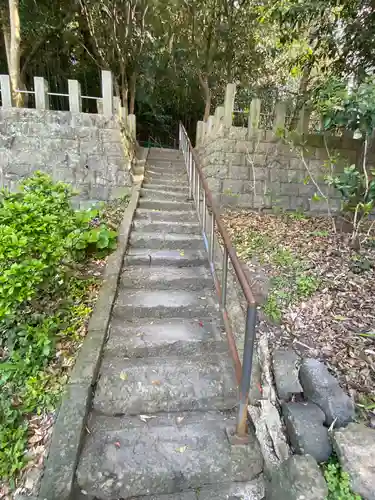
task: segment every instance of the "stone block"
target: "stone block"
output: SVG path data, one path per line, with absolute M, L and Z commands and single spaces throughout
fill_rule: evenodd
M 250 175 L 250 167 L 248 166 L 234 166 L 234 165 L 229 167 L 229 176 L 231 179 L 244 180 L 248 180 Z
M 279 468 L 271 472 L 271 478 L 266 484 L 266 491 L 265 500 L 325 500 L 328 494 L 328 488 L 321 472 L 315 460 L 310 455 L 302 455 L 304 456 L 295 455 L 283 462 Z
M 299 192 L 299 184 L 297 183 L 287 183 L 281 182 L 281 194 L 285 195 L 294 196 L 298 196 Z
M 108 186 L 98 185 L 94 185 L 96 186 L 91 186 L 91 187 L 88 194 L 89 194 L 90 199 L 100 200 L 105 201 L 109 199 L 109 188 Z
M 224 194 L 238 194 L 242 193 L 243 189 L 243 181 L 239 180 L 225 179 L 222 186 L 222 190 Z
M 105 153 L 108 154 L 108 151 L 104 151 L 104 149 L 103 145 L 100 141 L 96 140 L 82 139 L 79 144 L 79 151 L 81 155 L 84 154 L 90 155 L 88 154 L 100 155 Z
M 234 165 L 239 166 L 243 165 L 245 164 L 245 160 L 246 154 L 244 153 L 227 153 L 226 156 L 226 158 L 230 166 Z
M 304 176 L 308 175 L 307 171 L 301 159 L 299 158 L 293 157 L 289 159 L 289 167 L 290 169 L 295 171 L 297 170 L 301 170 L 305 172 Z
M 204 173 L 207 178 L 212 177 L 218 179 L 226 179 L 228 176 L 228 166 L 224 164 L 215 164 L 213 165 L 208 165 L 203 169 Z
M 120 129 L 103 129 L 99 130 L 99 139 L 104 143 L 119 143 L 122 141 L 122 137 Z
M 104 153 L 105 154 L 109 156 L 114 156 L 123 155 L 124 151 L 123 146 L 121 142 L 115 142 L 109 143 L 103 142 L 102 145 L 102 149 Z
M 299 170 L 288 169 L 287 174 L 287 178 L 288 182 L 300 183 L 304 181 L 304 180 L 308 175 L 308 173 L 303 171 Z
M 251 158 L 246 160 L 248 161 L 246 163 L 250 165 L 254 165 L 254 167 L 262 167 L 266 166 L 267 160 L 267 158 L 265 154 L 262 154 L 258 152 L 255 154 L 251 155 Z
M 278 182 L 285 183 L 287 180 L 287 170 L 285 170 L 280 167 L 275 165 L 271 168 L 270 169 L 270 177 L 272 182 Z
M 238 207 L 247 208 L 251 208 L 253 205 L 253 195 L 250 193 L 243 193 L 238 196 L 238 200 L 237 205 Z
M 351 487 L 354 493 L 360 495 L 367 500 L 375 500 L 375 430 L 365 426 L 364 424 L 351 423 L 344 429 L 335 430 L 333 437 L 333 446 L 338 457 L 343 470 L 349 474 L 350 478 Z
M 327 461 L 332 452 L 332 447 L 329 439 L 328 428 L 324 426 L 325 416 L 322 410 L 316 405 L 312 403 L 282 403 L 282 411 L 284 418 L 289 439 L 293 447 L 298 454 L 306 454 L 310 455 L 319 463 Z
M 240 195 L 236 194 L 221 194 L 219 197 L 219 204 L 222 206 L 238 206 L 238 202 L 239 198 Z
M 291 350 L 280 350 L 275 351 L 273 355 L 273 370 L 278 396 L 282 400 L 288 401 L 295 395 L 303 392 L 302 386 L 300 384 L 298 376 L 298 370 L 299 358 L 295 352 Z
M 221 188 L 222 182 L 220 179 L 213 178 L 211 177 L 206 179 L 210 190 L 213 192 L 221 192 Z
M 235 144 L 234 152 L 240 153 L 251 154 L 253 150 L 253 145 L 252 141 L 246 141 L 237 141 Z
M 259 194 L 255 194 L 253 197 L 253 208 L 270 208 L 272 207 L 272 203 L 271 198 L 269 195 Z
M 300 183 L 298 187 L 298 192 L 299 196 L 301 196 L 312 197 L 316 191 L 316 187 L 314 185 L 310 184 L 306 184 Z
M 290 209 L 290 198 L 289 196 L 285 196 L 275 193 L 272 197 L 273 207 L 278 208 L 286 210 Z
M 270 169 L 266 167 L 256 166 L 255 165 L 253 169 L 250 165 L 248 168 L 249 170 L 250 178 L 251 180 L 262 181 L 270 180 Z
M 290 196 L 289 199 L 289 209 L 293 211 L 296 210 L 301 210 L 305 211 L 309 210 L 309 200 L 307 197 L 295 196 Z
M 315 359 L 310 358 L 304 360 L 301 365 L 300 372 L 300 379 L 303 389 L 305 397 L 320 407 L 323 411 L 326 418 L 325 422 L 329 427 L 334 421 L 336 427 L 344 426 L 353 420 L 355 415 L 354 405 L 352 399 L 343 391 L 335 377 L 329 373 L 327 367 L 321 362 Z

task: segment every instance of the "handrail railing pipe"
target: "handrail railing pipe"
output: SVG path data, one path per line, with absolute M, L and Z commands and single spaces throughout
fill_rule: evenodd
M 256 303 L 248 280 L 243 270 L 229 236 L 221 219 L 219 211 L 216 207 L 202 169 L 199 159 L 192 146 L 184 126 L 180 122 L 179 131 L 179 146 L 183 156 L 189 181 L 189 190 L 190 198 L 194 201 L 208 255 L 210 267 L 222 312 L 230 352 L 234 362 L 236 376 L 239 386 L 239 400 L 236 429 L 233 442 L 242 443 L 247 442 L 248 436 L 247 420 L 248 416 L 247 408 L 250 385 L 255 336 L 256 321 L 257 315 Z M 230 262 L 241 288 L 247 304 L 245 333 L 244 340 L 243 360 L 241 364 L 227 309 L 228 268 Z M 223 257 L 220 280 L 216 269 L 215 248 L 215 242 L 219 240 L 216 233 L 220 234 L 223 251 Z M 209 235 L 207 233 L 207 218 L 209 222 L 208 227 Z

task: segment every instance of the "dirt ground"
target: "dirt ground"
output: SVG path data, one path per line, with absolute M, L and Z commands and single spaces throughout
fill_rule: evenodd
M 368 417 L 375 418 L 371 411 L 375 409 L 375 313 L 374 302 L 375 280 L 375 238 L 362 234 L 361 248 L 353 250 L 348 243 L 348 235 L 333 231 L 331 220 L 326 218 L 307 217 L 302 214 L 263 214 L 242 211 L 225 213 L 223 218 L 239 256 L 246 263 L 255 293 L 263 303 L 262 308 L 267 318 L 267 329 L 274 338 L 273 345 L 291 345 L 298 352 L 324 360 L 346 390 L 354 396 L 360 411 Z

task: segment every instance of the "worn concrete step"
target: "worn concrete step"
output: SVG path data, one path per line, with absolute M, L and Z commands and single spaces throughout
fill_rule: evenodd
M 180 250 L 191 249 L 189 250 L 198 249 L 204 249 L 204 243 L 201 235 L 193 234 L 182 234 L 172 233 L 170 234 L 166 232 L 162 233 L 158 233 L 138 231 L 132 231 L 130 237 L 130 246 L 134 248 L 161 249 L 176 249 Z
M 122 317 L 129 320 L 133 317 L 168 318 L 178 317 L 191 318 L 210 317 L 218 314 L 219 308 L 215 294 L 209 290 L 204 290 L 200 293 L 191 291 L 174 290 L 173 293 L 163 290 L 153 290 L 149 291 L 143 290 L 127 290 L 126 293 L 122 293 L 118 295 L 113 311 L 113 316 Z
M 233 408 L 237 403 L 237 387 L 232 360 L 228 352 L 207 353 L 189 357 L 179 356 L 122 359 L 106 351 L 102 361 L 99 380 L 97 384 L 93 405 L 95 410 L 107 415 L 129 415 L 148 414 L 164 412 L 199 410 L 223 410 Z
M 220 319 L 207 318 L 193 319 L 175 318 L 150 321 L 146 320 L 124 321 L 114 317 L 110 327 L 110 332 L 108 341 L 106 345 L 106 351 L 112 355 L 122 357 L 146 357 L 183 356 L 211 352 L 227 352 L 227 343 L 223 325 Z
M 194 208 L 192 202 L 172 201 L 166 201 L 162 199 L 155 199 L 149 200 L 151 199 L 140 198 L 139 203 L 139 207 L 142 208 L 152 209 L 162 211 L 160 210 L 167 211 L 169 210 L 174 211 L 190 211 Z
M 199 250 L 185 250 L 184 252 L 176 250 L 153 250 L 130 248 L 125 257 L 125 265 L 168 266 L 187 267 L 192 266 L 204 266 L 209 268 L 209 264 L 206 252 Z
M 179 183 L 170 184 L 164 183 L 163 184 L 162 179 L 160 183 L 156 182 L 156 183 L 146 181 L 143 183 L 143 187 L 147 189 L 159 190 L 164 191 L 170 191 L 174 192 L 183 193 L 187 195 L 188 197 L 189 193 L 188 185 L 187 181 L 184 186 Z
M 135 219 L 133 223 L 134 229 L 138 231 L 153 232 L 167 232 L 171 234 L 201 234 L 200 226 L 198 222 L 186 222 L 182 221 L 175 222 L 167 221 L 151 222 L 148 220 L 139 220 Z
M 161 148 L 150 148 L 148 156 L 148 159 L 157 159 L 161 158 L 170 159 L 175 159 L 182 158 L 182 154 L 179 149 Z
M 229 500 L 264 500 L 265 490 L 265 481 L 263 475 L 261 474 L 252 480 L 245 482 L 220 483 L 212 486 L 206 486 L 192 490 L 163 495 L 150 495 L 138 497 L 133 500 Z M 82 493 L 80 489 L 74 494 L 74 500 L 98 500 L 98 497 L 87 496 L 86 492 Z
M 135 216 L 135 220 L 147 220 L 151 222 L 169 222 L 177 224 L 181 222 L 182 223 L 193 222 L 197 223 L 198 221 L 196 211 L 192 209 L 188 211 L 184 210 L 185 211 L 174 210 L 162 211 L 158 209 L 153 209 L 141 208 L 139 207 L 136 211 Z
M 173 171 L 175 170 L 167 171 L 160 171 L 149 168 L 147 168 L 145 174 L 147 179 L 163 179 L 165 182 L 169 183 L 169 182 L 174 180 L 183 181 L 187 182 L 187 175 L 186 171 L 181 170 L 179 171 Z
M 157 188 L 151 188 L 147 187 L 141 189 L 140 195 L 142 198 L 149 199 L 165 200 L 172 201 L 189 201 L 189 196 L 188 192 L 181 192 L 169 190 L 165 191 Z
M 187 172 L 186 171 L 186 167 L 185 162 L 181 159 L 182 160 L 168 159 L 158 159 L 154 160 L 149 160 L 148 163 L 148 168 L 154 169 L 167 170 L 179 170 Z
M 151 186 L 162 186 L 165 188 L 178 189 L 185 190 L 183 189 L 188 189 L 188 182 L 187 178 L 182 180 L 180 179 L 170 179 L 166 180 L 161 177 L 152 179 L 148 179 L 146 176 L 143 185 L 146 187 L 153 185 Z
M 101 416 L 92 419 L 89 425 L 89 430 L 77 470 L 77 480 L 79 487 L 87 493 L 101 500 L 126 499 L 145 496 L 147 500 L 159 499 L 156 495 L 170 494 L 165 500 L 191 500 L 188 494 L 192 494 L 194 489 L 202 489 L 205 493 L 199 500 L 217 500 L 223 498 L 237 498 L 219 496 L 227 489 L 230 493 L 241 488 L 240 481 L 250 481 L 258 476 L 262 471 L 263 461 L 258 442 L 252 434 L 250 444 L 245 446 L 231 446 L 226 436 L 226 428 L 231 428 L 236 424 L 233 416 L 216 412 L 193 412 L 191 413 L 169 415 L 152 418 L 142 417 L 147 423 L 138 418 L 113 418 Z M 218 496 L 210 496 L 210 489 L 217 492 Z M 231 486 L 233 480 L 236 484 Z M 253 497 L 240 497 L 249 499 Z
M 173 289 L 190 290 L 199 290 L 210 289 L 214 290 L 213 278 L 208 269 L 203 266 L 177 268 L 179 267 L 154 266 L 150 267 L 146 266 L 127 266 L 121 276 L 119 288 L 128 288 L 154 290 L 152 289 L 165 290 Z

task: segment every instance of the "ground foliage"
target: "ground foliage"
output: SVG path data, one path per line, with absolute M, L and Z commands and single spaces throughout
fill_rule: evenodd
M 48 175 L 37 173 L 22 184 L 19 193 L 3 191 L 0 198 L 0 279 L 1 283 L 0 304 L 0 498 L 11 498 L 9 492 L 17 487 L 20 492 L 30 493 L 42 467 L 53 425 L 56 407 L 80 346 L 86 333 L 87 323 L 97 295 L 106 256 L 116 245 L 116 229 L 127 200 L 120 200 L 98 210 L 76 211 L 71 208 L 70 199 L 74 193 L 67 184 L 53 183 Z
M 371 412 L 375 407 L 375 355 L 374 334 L 375 316 L 373 290 L 375 274 L 375 241 L 370 237 L 357 252 L 348 245 L 346 235 L 332 233 L 332 224 L 328 218 L 306 217 L 302 214 L 262 214 L 251 212 L 226 212 L 224 221 L 235 244 L 238 254 L 246 263 L 251 275 L 259 274 L 258 267 L 262 268 L 268 279 L 268 286 L 260 285 L 269 291 L 262 308 L 275 325 L 271 330 L 276 339 L 273 345 L 287 344 L 308 355 L 322 358 L 339 378 L 341 384 L 354 395 L 360 409 L 369 410 L 366 414 L 374 424 L 374 416 Z M 256 288 L 260 284 L 255 281 L 251 284 Z

